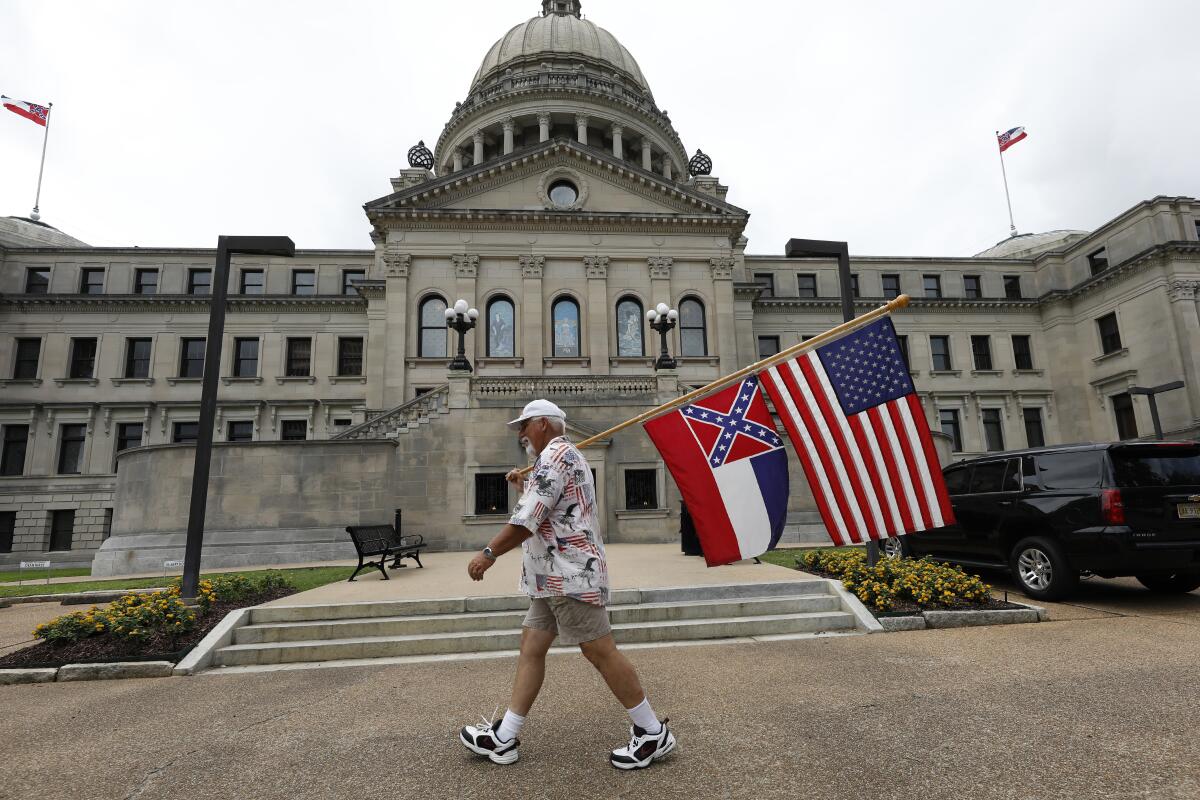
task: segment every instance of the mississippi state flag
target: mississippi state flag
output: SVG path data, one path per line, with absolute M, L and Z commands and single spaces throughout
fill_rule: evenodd
M 0 105 L 40 125 L 46 126 L 49 111 L 48 107 L 24 101 L 19 101 L 0 95 Z
M 953 515 L 929 429 L 890 319 L 885 317 L 813 350 L 767 368 L 760 376 L 799 457 L 829 535 L 837 546 L 860 543 L 953 524 Z
M 707 564 L 716 566 L 758 556 L 777 545 L 783 529 L 789 489 L 787 456 L 768 409 L 757 378 L 753 377 L 648 422 L 643 425 L 663 458 L 682 495 L 695 524 Z
M 1027 137 L 1024 127 L 1016 127 L 998 135 L 998 142 L 1001 154 L 1011 146 Z

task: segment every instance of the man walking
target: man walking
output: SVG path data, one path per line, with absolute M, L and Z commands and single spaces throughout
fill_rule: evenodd
M 615 647 L 606 607 L 609 593 L 605 553 L 597 522 L 595 490 L 591 469 L 581 453 L 565 437 L 565 412 L 548 400 L 535 400 L 526 405 L 521 415 L 507 424 L 531 458 L 537 457 L 509 523 L 467 567 L 471 579 L 479 581 L 497 558 L 520 545 L 523 555 L 520 589 L 532 598 L 523 624 L 519 659 L 509 706 L 502 720 L 461 729 L 460 740 L 468 749 L 500 765 L 518 761 L 519 733 L 544 681 L 546 653 L 557 636 L 563 644 L 577 644 L 625 708 L 633 722 L 630 744 L 610 752 L 609 762 L 618 769 L 640 769 L 675 749 L 676 741 L 665 720 L 657 720 L 631 663 Z M 513 485 L 522 485 L 518 469 L 505 476 Z

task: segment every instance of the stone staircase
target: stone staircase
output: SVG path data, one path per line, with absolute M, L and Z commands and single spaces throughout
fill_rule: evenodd
M 511 656 L 517 653 L 527 601 L 521 595 L 357 603 L 316 606 L 266 606 L 252 609 L 226 645 L 216 647 L 208 674 L 380 663 Z M 871 628 L 860 621 L 860 614 L 831 581 L 815 579 L 789 582 L 613 591 L 609 608 L 615 639 L 622 646 L 638 647 L 734 640 L 740 641 L 803 638 L 819 635 L 861 633 Z
M 787 545 L 831 545 L 831 541 L 818 511 L 806 511 L 802 512 L 790 512 L 787 516 L 779 544 Z
M 343 440 L 395 438 L 428 423 L 435 415 L 449 414 L 449 384 L 443 384 L 405 403 L 374 416 L 359 425 L 350 428 L 330 438 Z

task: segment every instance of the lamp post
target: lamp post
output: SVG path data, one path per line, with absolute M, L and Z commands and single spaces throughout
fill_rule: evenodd
M 232 253 L 294 258 L 296 246 L 288 236 L 219 236 L 211 292 L 210 313 L 203 373 L 200 409 L 181 591 L 182 598 L 192 599 L 197 596 L 206 507 L 224 324 L 226 311 L 229 269 Z
M 646 315 L 651 327 L 660 334 L 660 354 L 654 364 L 656 370 L 675 369 L 677 365 L 675 360 L 668 351 L 667 334 L 676 327 L 679 314 L 677 310 L 670 308 L 664 303 L 659 303 L 656 307 L 649 310 Z
M 447 308 L 445 314 L 448 328 L 455 330 L 458 334 L 457 354 L 448 366 L 448 370 L 473 372 L 473 368 L 465 353 L 465 334 L 475 328 L 479 313 L 477 309 L 470 307 L 466 300 L 458 299 L 452 307 Z
M 1185 385 L 1183 381 L 1176 381 L 1154 387 L 1130 387 L 1128 391 L 1130 395 L 1143 395 L 1148 398 L 1156 439 L 1162 441 L 1164 439 L 1156 401 L 1157 394 L 1181 388 Z

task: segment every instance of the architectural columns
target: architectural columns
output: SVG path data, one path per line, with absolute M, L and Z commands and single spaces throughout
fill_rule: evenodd
M 456 296 L 447 299 L 451 306 L 459 298 L 465 299 L 471 307 L 478 307 L 477 286 L 477 279 L 480 256 L 472 254 L 450 256 L 455 267 L 456 281 Z M 465 337 L 465 354 L 467 359 L 473 363 L 475 362 L 476 350 L 475 346 L 476 334 L 480 332 L 482 326 L 478 326 Z M 453 356 L 457 347 L 457 333 L 447 329 L 448 356 Z
M 503 155 L 511 154 L 514 148 L 514 143 L 513 138 L 515 122 L 512 118 L 506 118 L 503 122 Z
M 461 149 L 456 148 L 453 152 L 453 171 L 456 172 L 463 170 L 463 154 Z
M 587 125 L 588 127 L 589 117 L 585 115 L 576 115 L 577 135 L 577 141 L 581 144 L 586 145 L 588 142 Z
M 652 152 L 650 143 L 648 139 L 643 138 L 641 144 L 642 168 L 647 171 L 652 171 Z
M 608 256 L 589 256 L 584 258 L 585 271 L 587 280 L 587 331 L 592 374 L 610 374 L 609 351 L 609 338 L 610 322 L 607 291 L 607 269 L 610 260 Z
M 387 409 L 406 401 L 407 345 L 412 339 L 407 323 L 409 302 L 408 281 L 412 259 L 410 254 L 399 252 L 394 248 L 386 248 L 382 259 L 385 271 L 386 289 L 383 297 L 377 298 L 373 292 L 368 295 L 368 310 L 367 369 L 368 379 L 366 405 L 372 409 Z
M 736 329 L 728 323 L 734 321 L 735 307 L 733 287 L 733 272 L 736 262 L 734 257 L 710 257 L 710 270 L 713 283 L 714 311 L 710 325 L 713 330 L 710 339 L 714 344 L 720 360 L 719 367 L 721 374 L 728 374 L 738 370 L 737 355 Z
M 546 113 L 538 113 L 539 135 L 539 142 L 547 142 L 550 138 L 550 125 L 551 119 L 550 114 Z
M 613 154 L 617 159 L 623 159 L 623 127 L 620 125 L 612 125 Z
M 484 160 L 484 132 L 478 131 L 473 134 L 473 166 L 479 166 Z
M 673 164 L 668 154 L 664 153 L 662 175 L 668 180 L 673 180 Z
M 1177 377 L 1185 381 L 1190 410 L 1190 422 L 1200 419 L 1200 350 L 1195 346 L 1200 339 L 1200 281 L 1171 280 L 1168 286 L 1168 295 L 1176 330 L 1176 336 L 1180 352 L 1183 374 Z M 1164 395 L 1164 400 L 1170 396 Z
M 545 335 L 543 320 L 544 301 L 543 292 L 543 276 L 545 256 L 519 256 L 522 278 L 522 295 L 520 321 L 522 333 L 520 344 L 527 374 L 542 374 L 543 368 L 544 339 Z

